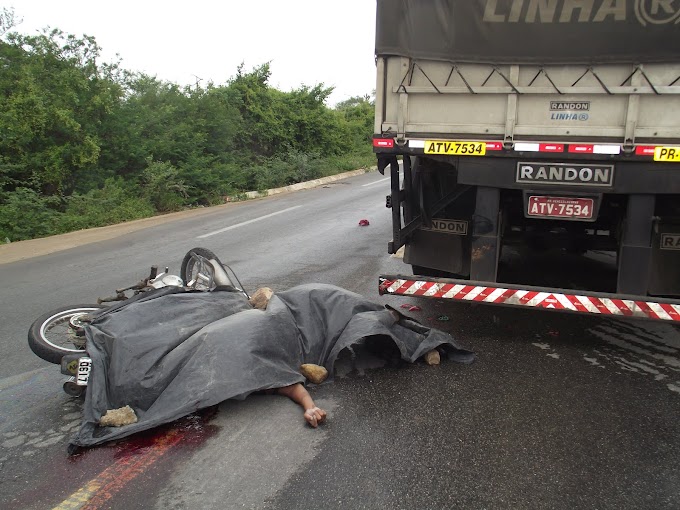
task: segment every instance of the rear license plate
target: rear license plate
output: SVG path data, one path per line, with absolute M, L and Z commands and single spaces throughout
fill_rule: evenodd
M 78 366 L 76 378 L 76 384 L 82 386 L 87 386 L 91 369 L 92 363 L 91 358 L 83 357 L 78 360 Z
M 556 197 L 552 196 L 529 196 L 527 215 L 531 217 L 556 218 L 577 219 L 593 219 L 594 199 L 588 198 Z
M 672 162 L 676 161 L 680 161 L 680 147 L 655 147 L 654 154 L 654 161 L 668 161 Z
M 454 155 L 471 156 L 484 156 L 486 152 L 486 142 L 480 142 L 436 140 L 434 141 L 426 141 L 425 144 L 424 152 L 428 154 Z

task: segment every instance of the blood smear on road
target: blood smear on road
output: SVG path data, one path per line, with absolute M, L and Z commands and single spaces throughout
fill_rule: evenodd
M 67 498 L 60 504 L 56 506 L 53 510 L 93 510 L 101 508 L 128 483 L 141 474 L 174 446 L 180 442 L 186 435 L 186 431 L 174 429 L 155 439 L 152 445 L 142 453 L 136 452 L 119 459 L 80 489 Z

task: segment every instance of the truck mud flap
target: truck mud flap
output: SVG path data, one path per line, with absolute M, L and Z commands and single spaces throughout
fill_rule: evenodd
M 465 280 L 394 275 L 384 275 L 379 277 L 379 294 L 456 300 L 462 302 L 485 303 L 506 306 L 511 306 L 615 317 L 626 317 L 662 321 L 680 325 L 680 299 L 659 299 L 646 296 L 636 296 L 513 285 L 497 284 L 490 286 L 488 282 L 480 282 Z
M 673 223 L 669 222 L 665 223 L 659 222 L 656 226 L 652 239 L 651 273 L 649 280 L 649 294 L 673 297 L 680 296 L 680 222 Z
M 432 223 L 432 218 L 471 189 L 471 186 L 462 186 L 450 192 L 445 196 L 426 206 L 425 198 L 420 194 L 423 190 L 415 190 L 412 185 L 413 177 L 410 157 L 403 158 L 403 170 L 404 174 L 403 189 L 400 188 L 399 163 L 395 156 L 390 157 L 380 157 L 378 167 L 384 169 L 390 167 L 391 193 L 388 197 L 386 205 L 392 210 L 393 239 L 388 243 L 388 253 L 395 254 L 407 241 L 416 230 L 422 226 L 430 227 Z M 402 206 L 404 215 L 403 219 L 406 225 L 402 225 Z

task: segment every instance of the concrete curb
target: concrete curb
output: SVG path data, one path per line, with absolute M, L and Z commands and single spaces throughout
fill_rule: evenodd
M 374 170 L 378 167 L 373 167 L 368 170 L 364 169 L 360 169 L 313 180 L 278 188 L 270 189 L 262 192 L 256 191 L 245 192 L 245 195 L 249 198 L 257 198 L 274 195 L 287 192 L 292 192 L 307 189 L 337 181 L 346 178 L 366 173 L 371 170 Z
M 34 257 L 45 255 L 116 237 L 180 219 L 194 217 L 209 214 L 221 208 L 230 207 L 239 202 L 234 201 L 210 207 L 204 207 L 171 213 L 127 222 L 119 224 L 83 230 L 42 238 L 0 245 L 0 264 L 5 264 Z M 284 187 L 266 190 L 262 192 L 253 191 L 244 193 L 250 199 L 261 198 L 278 194 L 303 190 L 312 188 L 369 172 L 377 168 L 373 167 L 369 169 L 359 169 Z

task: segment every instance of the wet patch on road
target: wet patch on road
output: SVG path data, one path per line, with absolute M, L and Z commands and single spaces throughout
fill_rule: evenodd
M 618 320 L 620 321 L 605 321 L 588 331 L 604 343 L 599 349 L 593 349 L 589 356 L 583 358 L 594 365 L 613 368 L 618 371 L 632 373 L 651 379 L 661 384 L 671 391 L 680 395 L 680 330 L 674 326 L 663 324 Z
M 550 345 L 546 343 L 541 343 L 536 342 L 532 343 L 532 345 L 540 349 L 546 351 L 551 351 L 546 354 L 547 357 L 550 357 L 556 359 L 560 359 L 560 355 L 556 352 L 554 351 Z

